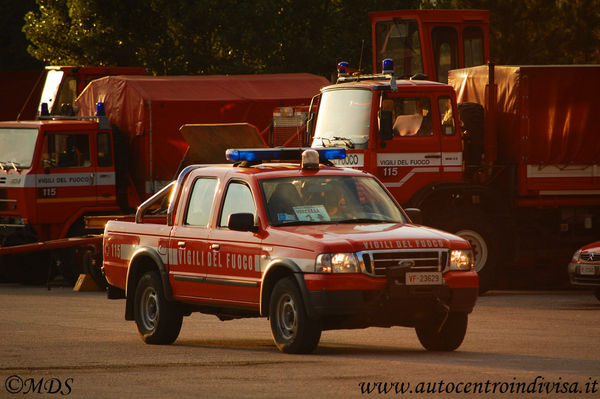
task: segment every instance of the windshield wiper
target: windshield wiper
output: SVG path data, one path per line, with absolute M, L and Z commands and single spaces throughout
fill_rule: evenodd
M 339 223 L 349 223 L 347 224 L 356 223 L 388 223 L 393 222 L 391 223 L 396 223 L 395 221 L 391 220 L 380 219 L 364 218 L 358 218 L 354 219 L 349 219 L 338 221 L 336 222 Z
M 331 141 L 329 138 L 325 137 L 321 137 L 315 136 L 314 139 L 319 140 L 321 140 L 321 146 L 325 148 L 326 148 L 329 146 L 331 146 Z M 327 144 L 326 142 L 327 140 Z
M 276 224 L 273 224 L 274 227 L 295 226 L 302 225 L 327 224 L 335 222 L 322 220 L 320 221 L 295 221 Z
M 0 167 L 2 170 L 6 170 L 6 166 L 12 166 L 12 169 L 13 167 L 15 171 L 19 171 L 18 166 L 20 166 L 21 165 L 17 162 L 11 161 L 0 161 Z
M 355 146 L 351 138 L 339 136 L 334 136 L 330 138 L 328 137 L 321 137 L 317 136 L 313 138 L 321 141 L 321 146 L 325 148 L 335 146 L 335 142 L 334 144 L 333 141 L 342 141 L 346 147 L 350 149 L 354 149 L 356 147 Z
M 334 140 L 343 141 L 346 146 L 350 149 L 354 149 L 354 147 L 355 147 L 353 142 L 350 138 L 338 136 L 335 136 L 331 138 Z

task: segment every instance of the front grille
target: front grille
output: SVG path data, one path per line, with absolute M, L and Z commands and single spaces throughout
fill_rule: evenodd
M 402 251 L 371 251 L 362 253 L 362 258 L 365 265 L 365 271 L 369 274 L 379 277 L 386 277 L 390 272 L 423 271 L 431 272 L 438 271 L 443 271 L 448 260 L 448 254 L 447 250 L 430 250 L 426 251 L 420 250 L 406 250 Z
M 600 262 L 600 252 L 583 252 L 580 254 L 580 258 L 582 261 L 591 262 Z

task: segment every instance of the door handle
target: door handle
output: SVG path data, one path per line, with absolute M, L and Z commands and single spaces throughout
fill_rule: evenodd
M 437 154 L 427 154 L 429 155 L 425 155 L 424 158 L 428 159 L 435 158 L 441 158 L 441 155 Z
M 213 244 L 209 247 L 213 250 L 219 250 L 220 248 L 220 244 Z
M 186 242 L 184 241 L 178 241 L 177 246 L 178 244 L 178 247 L 182 249 L 186 247 Z

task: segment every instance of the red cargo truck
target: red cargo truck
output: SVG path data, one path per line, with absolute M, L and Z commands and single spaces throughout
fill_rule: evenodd
M 466 65 L 468 50 L 487 55 L 487 27 L 470 26 L 475 14 L 461 11 L 431 11 L 379 13 L 372 17 L 375 61 L 380 53 L 394 56 L 373 69 L 384 72 L 369 76 L 347 74 L 342 64 L 339 83 L 322 89 L 316 114 L 308 124 L 313 147 L 345 146 L 349 151 L 343 165 L 364 169 L 379 177 L 402 205 L 422 208 L 424 223 L 453 232 L 469 240 L 475 252 L 475 268 L 480 274 L 480 288 L 485 291 L 496 284 L 498 270 L 508 262 L 525 261 L 529 264 L 545 265 L 549 278 L 565 278 L 564 267 L 575 249 L 596 239 L 600 220 L 600 141 L 594 136 L 600 117 L 594 110 L 600 106 L 596 90 L 600 85 L 600 66 L 569 66 L 473 67 L 449 71 L 449 85 L 425 80 L 421 73 L 444 59 L 437 56 L 433 34 L 437 25 L 457 40 L 447 47 Z M 405 51 L 386 52 L 392 38 L 405 46 Z M 411 79 L 400 79 L 404 74 L 420 72 Z M 474 31 L 483 33 L 478 40 L 470 40 Z M 417 59 L 423 67 L 408 69 Z
M 320 77 L 308 74 L 283 74 L 279 75 L 150 77 L 144 76 L 125 76 L 101 78 L 90 83 L 74 104 L 80 117 L 57 118 L 50 114 L 40 121 L 0 122 L 0 255 L 5 255 L 0 268 L 6 278 L 35 282 L 47 280 L 50 261 L 41 258 L 54 259 L 64 269 L 62 273 L 74 278 L 79 274 L 81 262 L 73 262 L 75 238 L 84 234 L 84 219 L 89 216 L 129 212 L 172 179 L 177 173 L 188 147 L 179 129 L 183 124 L 212 124 L 245 122 L 268 131 L 273 109 L 278 106 L 309 104 L 311 98 L 327 81 Z M 233 139 L 254 146 L 265 145 L 254 129 L 234 129 Z M 36 250 L 40 253 L 27 255 L 32 259 L 22 263 L 17 253 Z M 80 244 L 94 252 L 99 239 L 93 242 L 86 239 Z M 95 114 L 97 102 L 104 106 L 98 117 L 85 117 Z M 202 145 L 202 140 L 195 139 L 196 144 Z M 82 251 L 90 259 L 89 250 Z M 250 140 L 248 132 L 254 132 Z

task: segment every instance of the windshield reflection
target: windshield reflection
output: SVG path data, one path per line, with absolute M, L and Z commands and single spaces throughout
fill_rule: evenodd
M 374 178 L 367 177 L 337 176 L 333 177 L 311 176 L 307 177 L 283 178 L 264 180 L 260 183 L 270 223 L 275 226 L 307 224 L 342 223 L 405 223 L 406 219 L 393 201 Z
M 321 99 L 312 147 L 344 147 L 354 149 L 366 149 L 370 130 L 372 93 L 368 90 L 360 89 L 345 89 L 324 92 Z
M 0 128 L 0 164 L 4 169 L 8 169 L 12 168 L 16 169 L 27 168 L 31 167 L 37 135 L 37 129 L 25 128 Z

